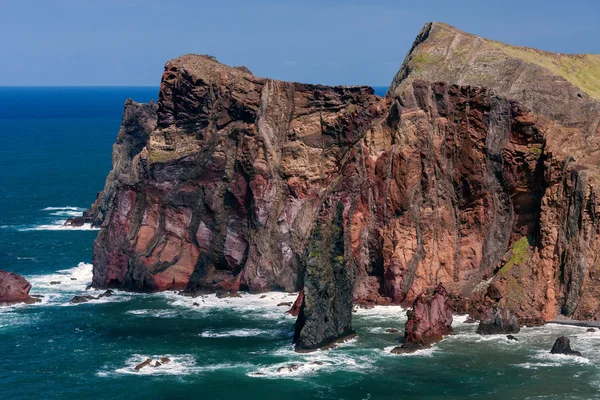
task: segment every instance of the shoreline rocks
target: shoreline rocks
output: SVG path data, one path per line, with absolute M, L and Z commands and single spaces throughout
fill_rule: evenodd
M 519 333 L 520 327 L 517 317 L 507 308 L 498 308 L 494 307 L 489 309 L 485 312 L 481 321 L 477 329 L 476 333 L 484 335 L 501 334 L 510 334 Z
M 19 303 L 33 304 L 40 301 L 40 299 L 30 296 L 31 284 L 26 279 L 19 275 L 11 272 L 0 270 L 0 305 L 9 305 Z

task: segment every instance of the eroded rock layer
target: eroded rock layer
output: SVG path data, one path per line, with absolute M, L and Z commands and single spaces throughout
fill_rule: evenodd
M 128 103 L 114 154 L 114 165 L 106 187 L 86 217 L 103 226 L 95 243 L 94 286 L 146 291 L 181 289 L 195 292 L 225 290 L 304 290 L 304 304 L 328 292 L 314 290 L 316 286 L 338 287 L 331 270 L 351 276 L 354 300 L 410 304 L 418 294 L 442 283 L 450 295 L 477 310 L 485 303 L 508 309 L 522 321 L 547 321 L 559 313 L 581 319 L 600 319 L 600 287 L 596 273 L 598 241 L 596 139 L 597 101 L 565 79 L 556 78 L 562 95 L 579 97 L 582 110 L 558 114 L 558 100 L 547 95 L 553 72 L 545 69 L 524 104 L 510 96 L 523 97 L 529 73 L 516 73 L 518 85 L 501 86 L 502 79 L 487 79 L 488 87 L 459 85 L 475 77 L 459 74 L 457 51 L 473 38 L 433 25 L 423 31 L 385 99 L 380 99 L 367 87 L 330 87 L 283 82 L 256 77 L 246 69 L 225 67 L 210 57 L 187 55 L 166 64 L 157 106 Z M 310 257 L 311 236 L 339 207 L 343 221 L 343 255 Z M 452 72 L 438 72 L 447 82 L 438 82 L 425 54 L 449 58 Z M 523 63 L 526 72 L 540 66 Z M 500 57 L 505 68 L 515 62 Z

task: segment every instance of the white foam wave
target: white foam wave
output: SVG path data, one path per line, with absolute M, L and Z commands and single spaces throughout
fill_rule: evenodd
M 19 231 L 82 231 L 99 230 L 99 228 L 93 227 L 88 223 L 78 226 L 65 226 L 64 224 L 67 220 L 66 218 L 82 216 L 85 209 L 78 207 L 67 206 L 63 207 L 47 207 L 41 210 L 48 212 L 48 220 L 53 219 L 51 221 L 38 224 L 10 226 L 10 227 Z M 55 219 L 57 217 L 60 219 Z
M 177 316 L 177 312 L 173 310 L 156 310 L 143 309 L 139 310 L 131 310 L 127 311 L 127 314 L 136 315 L 148 316 L 156 318 L 169 318 Z
M 439 349 L 436 345 L 428 348 L 417 350 L 413 352 L 407 353 L 401 353 L 397 354 L 391 353 L 392 349 L 399 346 L 395 345 L 393 346 L 384 347 L 383 351 L 386 355 L 390 356 L 413 357 L 433 357 L 435 353 L 439 351 Z
M 151 356 L 135 354 L 126 361 L 126 366 L 115 370 L 114 372 L 118 374 L 149 375 L 188 375 L 197 372 L 196 362 L 193 356 L 189 354 L 177 356 L 175 355 L 167 355 Z M 154 360 L 158 360 L 163 357 L 167 357 L 171 360 L 167 363 L 163 364 L 158 367 L 151 366 L 147 366 L 136 372 L 135 367 L 146 359 L 150 358 Z M 97 375 L 102 376 L 108 375 L 104 370 L 104 374 L 100 373 Z
M 274 378 L 299 378 L 317 373 L 340 371 L 363 372 L 373 373 L 373 367 L 374 359 L 371 354 L 367 355 L 356 354 L 354 351 L 350 352 L 346 349 L 335 348 L 324 350 L 319 350 L 309 353 L 296 353 L 291 346 L 286 346 L 274 351 L 274 355 L 284 357 L 287 361 L 271 365 L 259 367 L 259 368 L 246 374 L 251 377 Z
M 70 269 L 60 270 L 55 273 L 29 276 L 28 279 L 32 286 L 32 291 L 35 292 L 41 291 L 46 292 L 73 292 L 85 290 L 87 286 L 91 283 L 93 266 L 88 263 L 80 262 L 77 266 Z
M 222 309 L 227 309 L 239 312 L 243 318 L 254 319 L 269 319 L 278 324 L 286 323 L 296 318 L 286 313 L 289 307 L 277 306 L 281 303 L 293 302 L 298 295 L 293 293 L 271 292 L 260 294 L 239 293 L 241 297 L 228 297 L 219 299 L 215 294 L 193 297 L 181 296 L 174 292 L 163 292 L 156 295 L 165 297 L 172 306 L 187 308 L 200 312 L 212 311 Z
M 59 211 L 51 212 L 50 215 L 62 217 L 77 217 L 82 216 L 82 212 L 80 211 L 75 211 L 65 210 L 61 210 L 63 211 Z
M 252 368 L 252 365 L 248 363 L 242 363 L 238 364 L 224 363 L 201 366 L 197 364 L 196 360 L 192 354 L 176 355 L 167 354 L 165 355 L 147 355 L 135 354 L 126 360 L 126 366 L 112 370 L 107 367 L 97 373 L 97 376 L 102 377 L 112 376 L 116 374 L 137 375 L 178 375 L 182 376 L 187 375 L 197 374 L 205 372 L 211 372 L 219 370 L 248 369 Z M 149 358 L 153 360 L 152 364 L 164 357 L 169 358 L 170 361 L 157 367 L 150 365 L 144 367 L 136 371 L 135 367 L 144 361 Z
M 257 329 L 233 329 L 235 330 L 221 331 L 208 330 L 199 334 L 200 337 L 209 338 L 237 337 L 243 337 L 266 336 L 274 336 L 274 333 L 280 333 L 265 330 Z
M 45 211 L 75 211 L 82 212 L 85 210 L 84 208 L 68 206 L 63 206 L 65 207 L 47 207 L 42 210 Z
M 89 231 L 100 230 L 96 227 L 93 227 L 90 223 L 86 223 L 80 226 L 68 226 L 64 225 L 66 218 L 61 220 L 55 221 L 51 224 L 44 224 L 26 227 L 18 228 L 19 231 Z
M 387 320 L 385 321 L 393 320 L 398 322 L 407 320 L 407 310 L 399 306 L 395 305 L 393 306 L 375 306 L 371 309 L 367 309 L 359 307 L 355 307 L 354 311 L 354 315 L 367 319 L 372 320 Z

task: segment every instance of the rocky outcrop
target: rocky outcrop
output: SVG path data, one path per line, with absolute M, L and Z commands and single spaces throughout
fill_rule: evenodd
M 402 345 L 393 349 L 391 353 L 398 353 L 409 352 L 428 347 L 432 344 L 440 340 L 452 331 L 452 305 L 447 292 L 441 283 L 439 284 L 431 295 L 421 294 L 415 300 L 412 309 L 407 312 L 408 317 L 405 327 L 404 341 Z
M 354 300 L 367 306 L 390 303 L 410 305 L 419 294 L 442 283 L 459 306 L 483 314 L 489 307 L 508 309 L 522 323 L 540 323 L 561 313 L 576 319 L 600 319 L 600 281 L 595 271 L 600 244 L 597 197 L 600 111 L 593 88 L 547 63 L 556 55 L 508 46 L 469 35 L 442 24 L 428 24 L 419 36 L 385 99 L 380 99 L 367 87 L 330 87 L 284 82 L 256 77 L 246 69 L 227 67 L 210 57 L 187 55 L 166 64 L 157 105 L 127 105 L 111 175 L 89 214 L 102 228 L 94 246 L 94 286 L 142 291 L 183 290 L 195 293 L 305 289 L 303 304 L 322 299 L 342 281 L 330 279 L 330 270 L 346 274 Z M 338 266 L 325 252 L 311 258 L 312 231 L 331 236 L 323 222 L 332 220 L 340 203 L 342 211 L 343 258 Z M 327 315 L 335 304 L 348 304 L 345 296 L 320 306 Z M 344 333 L 343 322 L 330 337 Z
M 562 336 L 557 338 L 550 352 L 552 354 L 560 354 L 567 355 L 582 356 L 581 352 L 572 350 L 570 346 L 570 339 L 566 337 Z
M 153 102 L 146 104 L 137 103 L 131 100 L 126 100 L 121 125 L 116 142 L 113 146 L 112 155 L 112 163 L 113 167 L 106 179 L 105 187 L 91 207 L 83 213 L 82 217 L 69 218 L 64 225 L 79 226 L 88 223 L 95 227 L 101 226 L 113 203 L 114 198 L 118 191 L 125 187 L 134 185 L 140 180 L 139 171 L 135 165 L 138 161 L 139 154 L 143 149 L 148 141 L 150 132 L 156 128 L 157 118 L 157 104 Z
M 324 207 L 313 231 L 307 251 L 304 281 L 303 299 L 295 327 L 294 341 L 296 351 L 305 351 L 317 349 L 354 334 L 352 327 L 352 312 L 354 277 L 354 271 L 348 268 L 345 257 L 343 205 L 339 202 L 334 206 Z
M 476 332 L 483 335 L 498 334 L 509 334 L 518 333 L 520 330 L 520 326 L 517 317 L 506 308 L 500 309 L 497 308 L 493 309 L 489 309 L 484 315 L 478 327 Z
M 0 305 L 8 305 L 18 303 L 25 303 L 29 304 L 41 301 L 40 300 L 29 295 L 31 284 L 23 277 L 17 274 L 0 270 Z

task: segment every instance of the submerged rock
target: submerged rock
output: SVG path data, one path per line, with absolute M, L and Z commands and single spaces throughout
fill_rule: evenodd
M 508 336 L 507 334 L 507 339 L 511 341 L 519 341 L 518 338 L 517 338 L 514 336 L 509 334 Z
M 447 292 L 442 284 L 438 284 L 432 295 L 421 294 L 415 299 L 412 309 L 407 312 L 408 319 L 405 325 L 405 332 L 404 341 L 402 345 L 393 349 L 392 353 L 396 354 L 398 353 L 411 352 L 428 347 L 432 344 L 440 340 L 452 331 L 452 305 Z
M 550 352 L 552 354 L 562 354 L 567 355 L 582 356 L 581 352 L 572 350 L 570 346 L 570 338 L 562 336 L 557 338 Z
M 136 372 L 146 367 L 150 367 L 157 368 L 162 366 L 170 362 L 171 361 L 169 358 L 165 357 L 161 357 L 160 359 L 155 361 L 151 358 L 148 358 L 134 367 L 134 369 Z
M 151 365 L 151 364 L 153 360 L 151 358 L 147 358 L 147 359 L 135 366 L 134 369 L 136 371 L 138 371 L 147 366 Z
M 104 297 L 109 297 L 113 295 L 115 291 L 108 289 L 103 293 L 97 296 L 87 295 L 79 295 L 75 296 L 72 298 L 71 303 L 76 304 L 83 303 L 87 302 L 91 300 L 97 300 Z
M 73 304 L 76 304 L 88 302 L 88 301 L 98 299 L 97 297 L 89 295 L 75 295 L 70 302 Z
M 282 302 L 277 304 L 278 307 L 291 307 L 293 303 L 294 302 Z
M 500 334 L 505 334 L 518 333 L 520 330 L 519 322 L 516 316 L 507 308 L 491 308 L 486 311 L 478 327 L 476 332 L 483 335 Z
M 389 328 L 384 331 L 387 333 L 398 333 L 399 331 L 398 329 L 394 328 Z
M 596 332 L 596 329 L 592 328 L 589 328 L 585 331 L 591 333 Z
M 31 288 L 31 284 L 23 277 L 17 274 L 0 270 L 0 305 L 6 305 L 18 303 L 27 303 L 29 304 L 39 302 L 40 300 L 29 295 Z

